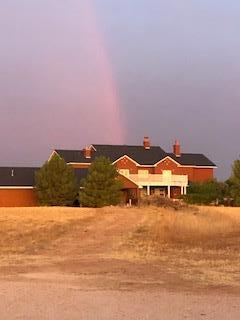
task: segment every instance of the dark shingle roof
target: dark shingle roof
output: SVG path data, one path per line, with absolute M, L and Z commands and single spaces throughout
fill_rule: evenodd
M 142 146 L 113 145 L 92 145 L 97 150 L 93 154 L 92 159 L 86 159 L 84 156 L 83 151 L 79 150 L 56 150 L 57 153 L 67 162 L 89 163 L 99 156 L 104 156 L 109 158 L 113 162 L 125 155 L 128 155 L 132 159 L 141 165 L 153 165 L 165 156 L 167 156 L 163 149 L 157 146 L 154 146 L 149 149 L 146 149 Z
M 0 167 L 0 186 L 3 187 L 33 187 L 35 184 L 35 172 L 40 168 L 24 167 Z M 80 183 L 81 180 L 87 176 L 88 170 L 89 169 L 74 169 L 75 175 L 76 175 L 77 183 Z
M 86 159 L 83 154 L 83 151 L 81 150 L 55 150 L 59 155 L 62 158 L 68 163 L 89 163 L 89 159 Z
M 215 166 L 215 164 L 202 154 L 183 153 L 180 157 L 176 157 L 173 153 L 166 153 L 161 147 L 152 145 L 150 149 L 146 149 L 142 146 L 115 145 L 104 145 L 94 144 L 93 146 L 97 151 L 94 151 L 91 159 L 85 158 L 82 150 L 55 150 L 66 162 L 79 163 L 88 163 L 93 161 L 96 157 L 101 156 L 105 156 L 109 158 L 113 162 L 125 155 L 129 156 L 132 159 L 141 165 L 154 165 L 165 157 L 169 156 L 176 161 L 182 165 L 203 166 Z
M 157 161 L 165 156 L 165 151 L 161 148 L 158 146 L 153 146 L 149 149 L 146 149 L 142 146 L 137 146 L 117 145 L 94 145 L 94 147 L 97 151 L 96 154 L 99 153 L 108 157 L 114 162 L 115 161 L 121 157 L 125 155 L 127 155 L 136 162 L 141 165 L 154 165 Z
M 182 165 L 199 166 L 208 166 L 215 167 L 217 166 L 204 155 L 202 154 L 182 153 L 180 157 L 176 157 L 175 154 L 171 153 L 169 153 L 168 156 L 169 156 L 180 164 Z
M 39 168 L 25 167 L 0 167 L 0 186 L 9 187 L 13 186 L 18 187 L 30 187 L 34 185 L 35 173 Z

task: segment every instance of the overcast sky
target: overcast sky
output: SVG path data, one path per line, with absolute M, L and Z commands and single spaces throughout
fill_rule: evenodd
M 176 138 L 180 139 L 183 152 L 204 153 L 218 165 L 217 176 L 223 180 L 230 175 L 231 162 L 240 155 L 240 35 L 240 2 L 223 0 L 165 0 L 80 0 L 0 0 L 0 126 L 1 146 L 0 165 L 39 165 L 46 159 L 53 148 L 79 149 L 90 143 L 112 143 L 141 144 L 144 135 L 149 135 L 154 145 L 160 145 L 167 151 L 171 151 L 172 142 Z

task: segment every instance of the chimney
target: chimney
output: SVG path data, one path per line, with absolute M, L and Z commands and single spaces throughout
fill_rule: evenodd
M 181 148 L 179 140 L 175 140 L 175 142 L 173 146 L 173 153 L 174 153 L 176 157 L 180 157 L 181 155 Z
M 92 155 L 92 149 L 93 148 L 89 147 L 86 146 L 83 150 L 84 157 L 88 159 L 90 159 Z
M 150 141 L 149 137 L 145 136 L 143 141 L 143 145 L 145 149 L 150 149 L 150 144 L 151 146 Z

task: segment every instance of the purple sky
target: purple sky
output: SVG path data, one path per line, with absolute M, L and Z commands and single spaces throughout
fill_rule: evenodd
M 154 144 L 159 144 L 169 152 L 173 141 L 176 137 L 181 140 L 183 152 L 199 152 L 205 154 L 218 165 L 217 175 L 221 180 L 229 177 L 231 162 L 240 155 L 239 141 L 240 131 L 240 36 L 240 1 L 204 0 L 200 1 L 158 0 L 124 0 L 120 1 L 98 0 L 75 1 L 51 0 L 0 0 L 0 118 L 1 150 L 0 165 L 40 165 L 48 156 L 53 148 L 79 149 L 89 143 L 115 143 L 140 144 L 144 135 L 149 135 Z

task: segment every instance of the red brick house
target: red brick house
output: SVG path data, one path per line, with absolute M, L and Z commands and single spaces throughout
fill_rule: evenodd
M 166 153 L 160 146 L 152 146 L 148 137 L 144 137 L 143 145 L 138 146 L 118 145 L 102 145 L 96 144 L 86 147 L 82 150 L 54 150 L 49 159 L 56 153 L 75 169 L 75 173 L 78 181 L 86 176 L 89 167 L 94 159 L 99 156 L 106 156 L 115 164 L 119 172 L 119 178 L 123 183 L 123 192 L 126 201 L 134 198 L 138 198 L 143 194 L 147 195 L 156 194 L 175 198 L 182 194 L 186 194 L 189 183 L 194 182 L 208 181 L 213 179 L 213 172 L 216 167 L 215 164 L 202 154 L 182 153 L 180 145 L 178 141 L 175 142 L 172 153 Z M 0 206 L 30 206 L 37 205 L 37 201 L 34 186 L 34 178 L 35 172 L 39 168 L 0 168 Z
M 213 172 L 216 167 L 215 164 L 202 154 L 182 153 L 180 143 L 175 141 L 172 153 L 167 153 L 159 146 L 151 146 L 150 139 L 145 137 L 142 145 L 138 146 L 118 145 L 102 145 L 94 144 L 87 147 L 82 150 L 55 150 L 52 154 L 56 153 L 68 163 L 76 169 L 87 169 L 95 158 L 99 156 L 106 156 L 115 164 L 119 172 L 119 178 L 123 182 L 126 198 L 131 197 L 138 197 L 142 194 L 150 195 L 151 194 L 157 194 L 175 198 L 186 193 L 189 182 L 201 182 L 213 179 Z

